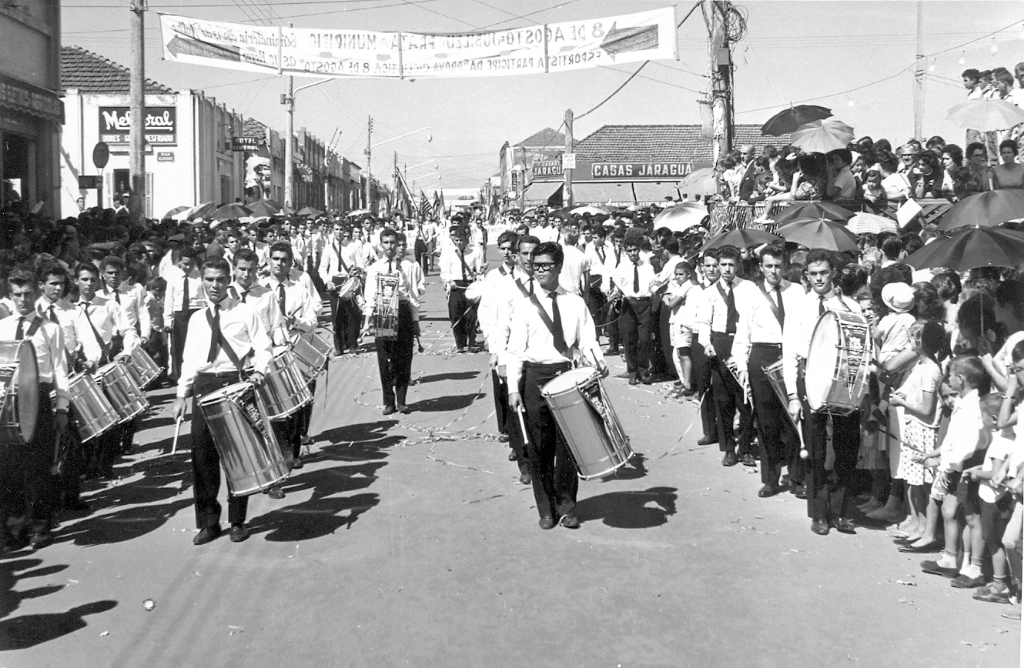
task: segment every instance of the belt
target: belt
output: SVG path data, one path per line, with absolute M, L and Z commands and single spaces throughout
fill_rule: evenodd
M 625 299 L 630 302 L 641 302 L 648 301 L 650 298 L 649 294 L 648 296 L 640 297 L 626 297 Z
M 781 343 L 756 342 L 755 342 L 750 345 L 753 347 L 766 347 L 778 349 L 782 347 Z
M 568 361 L 563 362 L 549 363 L 523 362 L 523 369 L 534 369 L 550 371 L 555 370 L 567 370 L 571 367 L 572 363 Z
M 214 372 L 208 371 L 198 372 L 196 377 L 209 377 L 214 378 L 235 377 L 239 377 L 242 375 L 236 370 L 232 370 L 230 371 Z
M 727 337 L 735 337 L 735 333 L 730 333 L 711 331 L 711 337 L 713 338 L 718 337 L 722 338 Z

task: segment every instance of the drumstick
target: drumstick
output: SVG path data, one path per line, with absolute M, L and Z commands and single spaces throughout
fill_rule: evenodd
M 529 439 L 525 422 L 524 415 L 524 411 L 521 405 L 517 407 L 517 413 L 519 421 L 523 435 L 524 441 L 524 446 L 529 445 Z
M 176 449 L 180 431 L 182 420 L 178 419 L 176 422 L 175 430 L 172 445 L 172 450 L 170 454 L 174 455 L 176 453 Z
M 419 354 L 420 353 L 424 353 L 424 348 L 421 343 L 420 339 L 420 335 L 416 334 L 416 340 Z

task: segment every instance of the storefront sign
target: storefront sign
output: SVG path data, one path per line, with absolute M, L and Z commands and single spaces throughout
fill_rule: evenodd
M 573 152 L 569 154 L 564 154 L 562 157 L 562 166 L 563 170 L 571 170 L 576 168 L 576 156 Z
M 619 163 L 597 162 L 591 164 L 590 169 L 591 178 L 596 179 L 619 180 L 629 180 L 640 179 L 655 180 L 660 178 L 668 180 L 680 179 L 688 175 L 693 167 L 690 163 Z
M 258 149 L 260 145 L 261 139 L 257 137 L 232 137 L 232 151 L 250 151 Z
M 154 107 L 145 109 L 145 140 L 147 144 L 170 145 L 176 145 L 176 107 Z M 131 114 L 129 107 L 100 107 L 98 121 L 100 141 L 116 145 L 125 145 L 129 143 L 130 123 Z
M 156 157 L 158 162 L 174 162 L 175 158 L 175 153 L 167 151 L 169 152 L 157 152 Z
M 563 173 L 563 163 L 560 158 L 555 160 L 535 160 L 532 164 L 532 174 L 534 178 L 555 177 L 561 177 Z
M 78 178 L 78 185 L 80 190 L 97 189 L 101 188 L 101 180 L 99 176 L 91 175 L 80 175 Z
M 0 107 L 38 117 L 55 121 L 62 125 L 64 121 L 64 105 L 57 95 L 12 78 L 0 75 Z
M 638 61 L 676 58 L 676 24 L 674 7 L 611 17 L 531 26 L 488 32 L 449 34 L 313 29 L 235 24 L 160 14 L 164 59 L 230 69 L 315 77 L 371 77 L 380 78 L 427 77 L 450 78 L 536 74 L 609 66 Z

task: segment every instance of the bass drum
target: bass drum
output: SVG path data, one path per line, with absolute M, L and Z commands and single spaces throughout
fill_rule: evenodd
M 561 433 L 573 456 L 580 478 L 586 480 L 607 476 L 626 464 L 633 455 L 628 439 L 604 389 L 598 372 L 592 368 L 582 367 L 563 373 L 550 381 L 541 389 L 541 393 L 550 408 Z
M 857 313 L 840 311 L 828 311 L 820 316 L 813 332 L 805 369 L 805 385 L 808 404 L 813 411 L 842 415 L 847 415 L 859 410 L 868 385 L 873 345 L 870 333 L 870 325 L 865 317 Z
M 39 404 L 38 372 L 34 346 L 28 341 L 0 341 L 0 386 L 3 392 L 3 404 L 0 410 L 0 445 L 24 445 L 30 443 L 34 437 Z
M 252 383 L 242 382 L 224 387 L 201 398 L 199 404 L 219 455 L 229 489 L 234 496 L 244 496 L 261 492 L 283 481 L 289 475 L 289 468 L 283 457 L 271 424 L 267 417 Z

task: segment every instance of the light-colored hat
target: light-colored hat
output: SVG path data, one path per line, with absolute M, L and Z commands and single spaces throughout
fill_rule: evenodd
M 886 307 L 895 313 L 901 314 L 909 312 L 914 303 L 914 291 L 912 287 L 902 282 L 894 282 L 884 286 L 882 290 L 882 300 Z

